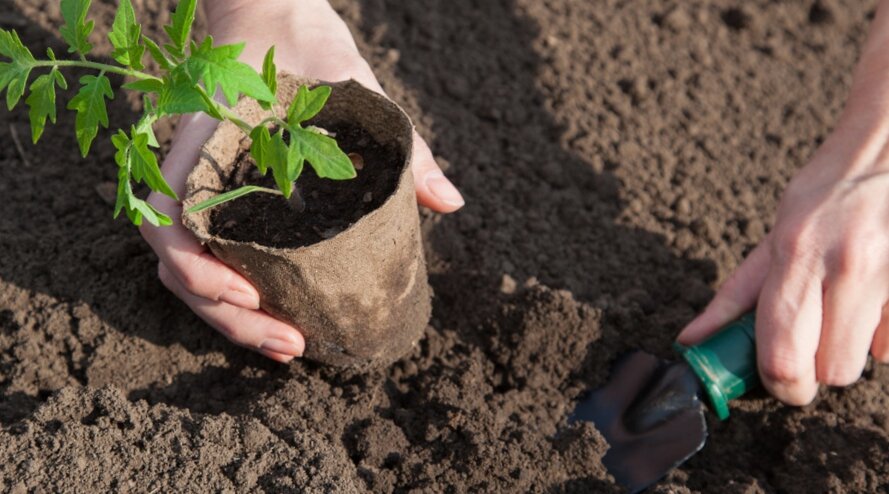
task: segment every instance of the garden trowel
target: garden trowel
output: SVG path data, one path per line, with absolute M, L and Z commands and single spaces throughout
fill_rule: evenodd
M 682 358 L 676 362 L 667 361 L 641 351 L 636 351 L 624 356 L 615 363 L 608 382 L 602 387 L 585 396 L 578 404 L 569 421 L 591 421 L 607 441 L 610 447 L 603 459 L 603 463 L 616 480 L 633 493 L 641 491 L 687 460 L 704 446 L 708 434 L 705 416 L 705 401 L 721 421 L 729 416 L 728 401 L 744 394 L 759 383 L 756 364 L 754 329 L 754 315 L 750 313 L 725 327 L 700 344 L 689 347 L 675 346 Z

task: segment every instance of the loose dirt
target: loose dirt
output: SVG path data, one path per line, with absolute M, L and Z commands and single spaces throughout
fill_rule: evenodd
M 71 115 L 62 114 L 39 148 L 25 144 L 29 167 L 12 144 L 10 129 L 29 135 L 25 109 L 0 116 L 0 382 L 0 491 L 286 491 L 337 492 L 608 492 L 617 489 L 600 463 L 606 446 L 592 425 L 568 426 L 565 419 L 582 390 L 603 383 L 610 362 L 632 347 L 667 357 L 674 334 L 707 302 L 714 288 L 767 233 L 777 200 L 790 177 L 828 133 L 845 96 L 874 2 L 800 2 L 519 0 L 406 2 L 391 0 L 335 0 L 390 97 L 405 107 L 468 200 L 464 211 L 447 217 L 424 212 L 423 227 L 435 294 L 433 318 L 418 349 L 388 370 L 365 375 L 338 375 L 307 362 L 281 367 L 227 343 L 187 310 L 156 280 L 156 259 L 129 224 L 113 220 L 103 193 L 116 176 L 107 132 L 87 159 L 78 158 Z M 656 487 L 654 492 L 884 492 L 889 486 L 889 369 L 870 365 L 858 385 L 822 392 L 814 404 L 802 409 L 785 408 L 761 393 L 735 403 L 730 421 L 710 424 L 711 436 L 704 450 Z M 0 27 L 15 27 L 36 53 L 49 46 L 64 52 L 56 32 L 61 18 L 56 1 L 0 1 Z M 150 33 L 161 33 L 171 1 L 134 2 Z M 110 108 L 112 125 L 124 125 L 136 115 L 138 100 L 118 97 Z M 97 26 L 111 25 L 113 1 L 96 2 Z M 99 26 L 93 42 L 109 52 Z M 173 128 L 158 129 L 165 142 Z

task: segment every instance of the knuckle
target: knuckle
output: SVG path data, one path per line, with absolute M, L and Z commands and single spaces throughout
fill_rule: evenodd
M 765 380 L 772 382 L 784 384 L 794 384 L 800 382 L 806 374 L 804 366 L 799 358 L 778 354 L 763 358 L 760 363 L 760 372 Z
M 230 320 L 220 323 L 215 326 L 216 330 L 229 341 L 234 344 L 245 348 L 256 349 L 257 345 L 252 343 L 251 335 L 249 330 L 244 327 L 246 326 L 238 321 L 242 318 L 235 317 Z
M 158 263 L 157 272 L 158 277 L 161 282 L 166 288 L 171 289 L 172 285 L 172 281 L 170 272 L 160 263 Z
M 889 346 L 885 346 L 881 348 L 873 348 L 871 351 L 873 358 L 879 362 L 884 364 L 889 363 Z
M 861 371 L 844 366 L 828 365 L 821 370 L 819 370 L 819 381 L 828 386 L 836 386 L 841 387 L 848 386 L 856 382 L 861 375 Z
M 196 255 L 191 257 L 184 269 L 180 270 L 179 277 L 182 285 L 191 293 L 213 299 L 208 291 L 209 289 L 206 282 L 208 267 L 208 261 L 201 255 Z
M 775 259 L 782 262 L 797 261 L 804 258 L 807 258 L 813 254 L 814 246 L 810 239 L 809 228 L 805 225 L 798 225 L 791 228 L 785 228 L 776 233 L 773 243 L 773 254 Z
M 845 240 L 833 257 L 835 265 L 835 270 L 840 274 L 855 277 L 866 275 L 872 268 L 871 256 L 866 255 L 861 248 L 862 243 L 850 240 Z

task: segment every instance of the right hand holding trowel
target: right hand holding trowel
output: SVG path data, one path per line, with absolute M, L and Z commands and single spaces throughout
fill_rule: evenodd
M 777 398 L 790 405 L 806 405 L 814 399 L 819 385 L 848 386 L 860 378 L 869 352 L 877 361 L 889 363 L 889 178 L 889 3 L 881 2 L 854 77 L 847 103 L 832 133 L 790 183 L 779 206 L 774 228 L 720 289 L 705 311 L 684 329 L 678 339 L 681 344 L 696 344 L 756 305 L 756 337 L 759 375 L 765 387 Z

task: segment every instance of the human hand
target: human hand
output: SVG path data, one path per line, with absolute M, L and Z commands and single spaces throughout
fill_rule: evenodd
M 213 256 L 179 221 L 182 213 L 181 203 L 159 194 L 150 194 L 148 201 L 175 220 L 172 226 L 159 228 L 148 225 L 141 226 L 141 233 L 159 257 L 158 274 L 163 284 L 181 299 L 200 317 L 235 344 L 254 350 L 283 364 L 303 354 L 305 342 L 299 330 L 272 317 L 259 308 L 259 294 L 249 281 Z M 268 46 L 276 45 L 276 63 L 280 70 L 328 81 L 354 79 L 374 90 L 383 93 L 369 66 L 359 54 L 348 28 L 324 0 L 266 1 L 261 9 L 240 0 L 208 2 L 207 14 L 210 31 L 217 44 L 247 42 L 240 60 L 259 68 Z M 186 178 L 196 163 L 201 146 L 214 132 L 218 122 L 203 113 L 183 117 L 162 168 L 165 178 L 180 197 L 184 196 Z M 419 204 L 447 214 L 463 206 L 462 196 L 443 175 L 426 143 L 414 133 L 413 169 Z
M 843 387 L 856 381 L 862 373 L 869 352 L 880 362 L 889 362 L 889 158 L 889 69 L 885 54 L 889 33 L 889 9 L 884 2 L 879 8 L 853 80 L 850 96 L 834 131 L 790 183 L 779 206 L 774 228 L 718 291 L 706 310 L 683 330 L 678 339 L 683 344 L 697 343 L 757 304 L 756 340 L 759 374 L 767 390 L 786 404 L 803 405 L 812 402 L 820 384 Z
M 845 152 L 824 146 L 789 186 L 781 203 L 774 229 L 724 284 L 706 310 L 680 333 L 679 341 L 684 344 L 697 343 L 757 304 L 756 337 L 759 372 L 765 387 L 775 396 L 788 404 L 803 405 L 812 401 L 820 383 L 833 386 L 846 386 L 856 381 L 864 368 L 869 350 L 878 361 L 889 362 L 889 215 L 889 170 L 858 176 L 838 177 L 829 171 Z

